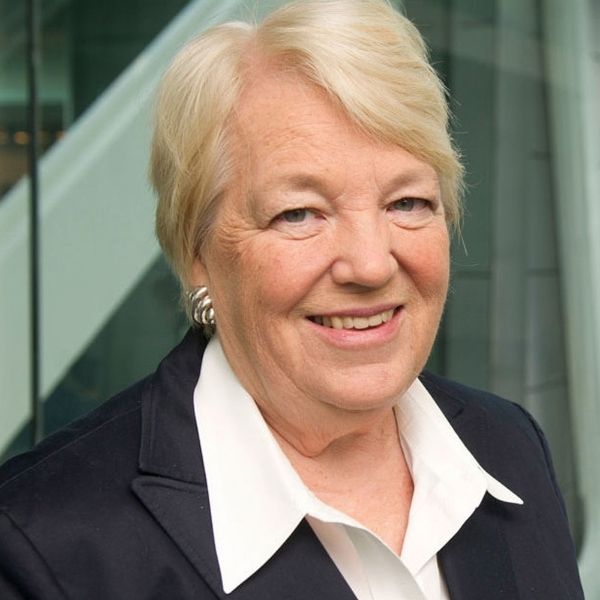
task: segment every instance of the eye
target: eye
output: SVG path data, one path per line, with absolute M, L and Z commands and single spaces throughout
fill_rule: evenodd
M 311 213 L 308 209 L 302 208 L 297 208 L 295 209 L 287 210 L 281 213 L 278 217 L 278 219 L 287 223 L 293 224 L 294 223 L 302 223 L 309 217 Z
M 402 199 L 395 201 L 391 204 L 391 209 L 394 210 L 404 212 L 413 212 L 422 210 L 426 208 L 429 208 L 431 203 L 427 200 L 419 198 L 402 198 Z
M 390 221 L 401 227 L 410 229 L 425 226 L 438 212 L 439 205 L 436 200 L 426 198 L 412 197 L 405 197 L 392 201 L 386 208 Z
M 317 209 L 302 207 L 286 209 L 275 216 L 270 223 L 270 227 L 275 230 L 292 239 L 303 239 L 314 236 L 320 232 L 325 221 L 321 212 Z

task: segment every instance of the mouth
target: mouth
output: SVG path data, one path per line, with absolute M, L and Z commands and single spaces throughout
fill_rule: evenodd
M 318 315 L 307 317 L 313 322 L 324 327 L 341 330 L 362 330 L 375 328 L 390 321 L 394 315 L 402 307 L 398 306 L 397 307 L 388 309 L 368 315 L 349 315 L 345 314 L 331 315 Z

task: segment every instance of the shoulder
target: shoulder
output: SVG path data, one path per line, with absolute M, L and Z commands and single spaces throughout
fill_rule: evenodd
M 477 415 L 485 419 L 486 428 L 499 434 L 521 434 L 526 436 L 536 445 L 545 440 L 537 423 L 530 413 L 516 402 L 505 399 L 495 394 L 465 385 L 426 371 L 421 374 L 420 379 L 450 422 L 455 419 L 473 418 Z
M 139 447 L 140 413 L 144 390 L 149 386 L 149 379 L 144 379 L 116 396 L 89 414 L 48 437 L 33 449 L 6 462 L 0 469 L 0 511 L 10 506 L 25 507 L 36 498 L 35 490 L 43 488 L 46 501 L 51 500 L 53 495 L 59 496 L 62 501 L 74 500 L 74 492 L 86 483 L 91 487 L 99 486 L 104 478 L 117 476 L 130 463 L 132 471 L 136 466 Z M 112 457 L 112 464 L 107 465 L 107 457 Z M 73 480 L 79 483 L 77 489 L 72 485 Z
M 428 371 L 424 371 L 419 378 L 430 392 L 437 399 L 436 394 L 440 394 L 445 399 L 450 399 L 458 406 L 465 407 L 474 405 L 500 417 L 513 418 L 520 419 L 525 414 L 521 408 L 514 402 L 510 401 L 490 392 L 468 386 L 438 375 L 432 373 Z
M 136 470 L 139 449 L 140 409 L 143 395 L 149 381 L 144 380 L 113 398 L 95 411 L 47 438 L 34 449 L 7 462 L 0 469 L 0 590 L 10 582 L 20 591 L 13 597 L 62 598 L 66 596 L 58 574 L 76 570 L 83 572 L 94 562 L 98 563 L 90 540 L 99 536 L 114 536 L 109 530 L 119 528 L 124 507 L 133 504 L 128 502 L 130 481 Z

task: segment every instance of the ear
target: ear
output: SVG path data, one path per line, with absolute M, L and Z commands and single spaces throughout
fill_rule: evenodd
M 206 286 L 208 285 L 209 279 L 208 271 L 204 263 L 200 257 L 197 257 L 193 262 L 190 274 L 190 279 L 191 287 Z

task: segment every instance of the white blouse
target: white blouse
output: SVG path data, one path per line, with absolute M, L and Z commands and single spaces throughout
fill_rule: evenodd
M 485 471 L 466 448 L 420 381 L 416 379 L 394 409 L 400 438 L 413 481 L 414 490 L 402 552 L 399 556 L 374 534 L 348 516 L 322 502 L 307 488 L 277 443 L 253 400 L 240 384 L 229 365 L 216 336 L 213 336 L 204 354 L 201 373 L 194 394 L 194 407 L 206 474 L 215 543 L 224 592 L 229 594 L 265 564 L 305 518 L 359 600 L 448 600 L 449 596 L 437 560 L 437 553 L 455 534 L 479 505 L 486 492 L 501 501 L 522 504 L 522 500 Z

